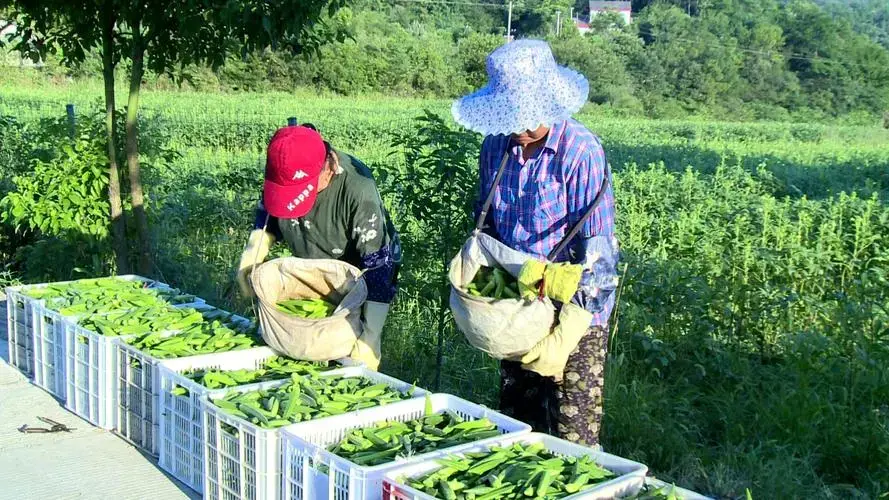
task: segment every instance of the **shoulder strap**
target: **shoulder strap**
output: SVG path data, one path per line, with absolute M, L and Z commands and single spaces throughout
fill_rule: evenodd
M 500 165 L 496 174 L 491 188 L 478 217 L 475 229 L 479 231 L 482 227 L 487 216 L 488 211 L 492 203 L 495 191 L 502 177 L 509 158 L 509 144 L 503 155 Z
M 581 229 L 584 224 L 592 215 L 601 203 L 610 182 L 610 168 L 606 165 L 604 176 L 600 188 L 590 207 L 555 249 L 548 255 L 547 260 L 552 261 L 557 257 L 577 234 Z

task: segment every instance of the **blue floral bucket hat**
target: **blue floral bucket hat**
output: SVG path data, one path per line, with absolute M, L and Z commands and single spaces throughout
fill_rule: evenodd
M 569 118 L 582 108 L 588 97 L 589 83 L 583 75 L 568 68 L 557 65 L 548 44 L 543 41 L 526 39 L 510 42 L 496 49 L 487 57 L 486 68 L 490 81 L 485 87 L 453 102 L 452 113 L 456 122 L 467 128 L 486 135 L 512 134 L 535 129 L 542 125 L 550 125 Z

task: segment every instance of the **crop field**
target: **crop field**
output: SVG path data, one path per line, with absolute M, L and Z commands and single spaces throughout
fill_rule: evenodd
M 604 450 L 648 464 L 658 477 L 722 498 L 740 498 L 749 487 L 754 498 L 886 498 L 889 493 L 889 192 L 889 130 L 809 124 L 664 121 L 614 117 L 591 111 L 577 117 L 602 138 L 614 175 L 624 276 L 606 370 Z M 266 140 L 292 116 L 315 125 L 331 144 L 363 160 L 374 172 L 403 240 L 405 254 L 397 300 L 384 332 L 382 372 L 496 407 L 498 394 L 498 364 L 469 347 L 442 307 L 444 268 L 466 235 L 475 188 L 475 158 L 482 138 L 458 129 L 449 118 L 449 101 L 382 98 L 328 98 L 309 95 L 145 92 L 141 120 L 143 148 L 161 151 L 165 161 L 147 161 L 143 169 L 148 196 L 153 258 L 160 279 L 219 306 L 252 316 L 252 305 L 238 296 L 233 271 L 249 232 L 261 190 Z M 43 118 L 65 118 L 65 103 L 74 103 L 78 120 L 102 112 L 100 87 L 80 84 L 45 88 L 0 88 L 0 115 L 28 127 L 39 127 Z M 39 270 L 29 263 L 25 281 L 70 277 L 70 262 L 47 256 Z M 437 368 L 439 340 L 443 355 Z

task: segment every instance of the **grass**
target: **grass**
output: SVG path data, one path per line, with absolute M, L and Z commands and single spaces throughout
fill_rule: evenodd
M 647 463 L 660 478 L 721 498 L 741 498 L 748 487 L 755 498 L 879 498 L 889 492 L 889 250 L 889 211 L 885 203 L 889 180 L 889 132 L 875 128 L 773 123 L 748 124 L 620 119 L 585 112 L 578 117 L 602 138 L 616 177 L 617 228 L 628 269 L 607 368 L 604 446 L 608 451 Z M 232 273 L 252 221 L 252 212 L 260 192 L 265 140 L 292 115 L 314 123 L 331 142 L 367 162 L 381 181 L 405 243 L 405 263 L 400 292 L 385 330 L 383 372 L 429 387 L 435 381 L 437 288 L 444 281 L 428 251 L 430 224 L 401 211 L 400 187 L 389 174 L 413 168 L 393 141 L 417 128 L 412 119 L 426 107 L 446 115 L 447 102 L 373 98 L 316 98 L 309 95 L 267 94 L 210 95 L 193 93 L 146 92 L 143 125 L 145 135 L 182 155 L 171 166 L 147 168 L 156 264 L 163 279 L 226 307 L 249 313 L 250 305 L 236 296 Z M 470 348 L 447 321 L 442 390 L 495 406 L 498 378 L 496 363 Z M 82 113 L 93 109 L 102 89 L 78 86 L 0 89 L 0 113 L 28 121 L 63 114 L 65 102 L 74 102 Z

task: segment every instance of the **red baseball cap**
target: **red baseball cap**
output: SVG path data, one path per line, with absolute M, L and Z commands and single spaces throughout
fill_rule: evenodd
M 316 131 L 304 126 L 288 126 L 277 131 L 268 145 L 263 196 L 263 203 L 267 212 L 272 216 L 279 218 L 297 218 L 306 215 L 314 205 L 317 195 L 318 180 L 323 169 L 327 155 L 326 147 L 320 134 Z

